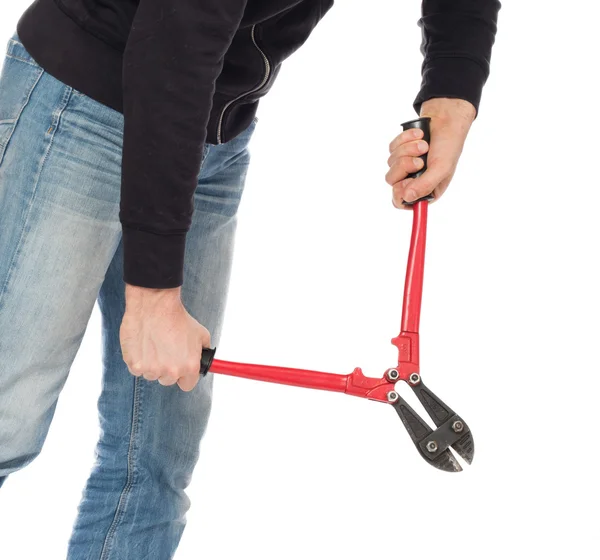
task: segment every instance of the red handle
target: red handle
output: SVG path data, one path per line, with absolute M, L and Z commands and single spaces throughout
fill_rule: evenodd
M 209 371 L 234 376 L 301 387 L 339 392 L 345 392 L 348 376 L 307 370 L 252 364 L 245 364 L 218 360 L 214 359 Z
M 387 393 L 393 390 L 394 383 L 385 377 L 381 378 L 365 377 L 360 368 L 356 368 L 351 374 L 344 375 L 308 370 L 263 365 L 238 363 L 218 360 L 213 360 L 210 366 L 211 372 L 256 380 L 276 383 L 300 387 L 338 392 L 379 401 L 387 402 Z
M 401 332 L 412 333 L 418 333 L 419 329 L 423 282 L 426 241 L 428 202 L 424 200 L 413 205 L 413 224 L 404 290 L 404 297 L 401 326 Z

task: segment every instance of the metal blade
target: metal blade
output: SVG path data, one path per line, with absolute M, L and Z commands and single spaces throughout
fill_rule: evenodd
M 422 449 L 421 444 L 428 440 L 433 431 L 419 416 L 402 397 L 398 396 L 397 402 L 391 403 L 401 419 L 408 433 L 420 454 L 429 464 L 441 470 L 448 472 L 461 472 L 462 468 L 449 449 L 447 449 L 433 457 L 429 455 Z
M 471 431 L 469 431 L 458 441 L 451 446 L 459 455 L 463 459 L 470 465 L 472 463 L 474 455 L 474 442 Z
M 461 433 L 465 434 L 451 446 L 468 464 L 471 464 L 474 456 L 474 442 L 472 434 L 466 422 L 461 418 L 437 396 L 420 381 L 416 385 L 410 384 L 413 391 L 437 427 L 442 426 L 452 418 L 462 424 Z

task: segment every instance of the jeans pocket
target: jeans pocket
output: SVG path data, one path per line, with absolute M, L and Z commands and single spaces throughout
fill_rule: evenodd
M 11 38 L 0 74 L 0 166 L 4 158 L 4 154 L 24 108 L 27 104 L 34 89 L 43 72 L 42 68 L 31 61 L 21 44 Z

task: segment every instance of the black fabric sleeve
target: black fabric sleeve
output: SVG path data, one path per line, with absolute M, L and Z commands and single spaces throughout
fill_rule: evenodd
M 478 113 L 483 87 L 489 75 L 491 54 L 497 30 L 497 17 L 502 4 L 497 0 L 422 0 L 422 16 L 419 20 L 418 24 L 422 31 L 421 51 L 424 56 L 422 68 L 422 81 L 421 88 L 414 102 L 415 111 L 420 114 L 421 104 L 428 99 L 439 97 L 458 98 L 472 102 Z
M 124 54 L 123 71 L 124 127 L 121 193 L 119 218 L 122 225 L 124 256 L 124 281 L 129 284 L 151 288 L 171 288 L 182 286 L 185 243 L 193 213 L 193 196 L 197 183 L 216 81 L 222 69 L 224 56 L 241 22 L 247 0 L 140 0 Z

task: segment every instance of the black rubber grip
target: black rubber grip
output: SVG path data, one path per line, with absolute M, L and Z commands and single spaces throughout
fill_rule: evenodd
M 423 138 L 429 145 L 430 141 L 430 125 L 431 117 L 422 117 L 420 118 L 402 123 L 403 130 L 407 130 L 413 128 L 419 128 L 423 130 L 424 134 Z M 421 156 L 420 156 L 424 163 L 423 167 L 418 171 L 408 175 L 408 178 L 416 178 L 422 175 L 427 169 L 427 153 Z M 427 200 L 429 201 L 434 199 L 434 195 L 429 195 L 427 196 L 412 202 L 408 202 L 404 201 L 403 204 L 408 205 L 412 205 L 423 200 Z
M 203 376 L 207 374 L 212 364 L 216 350 L 216 347 L 212 349 L 210 348 L 202 348 L 201 363 L 200 376 Z

